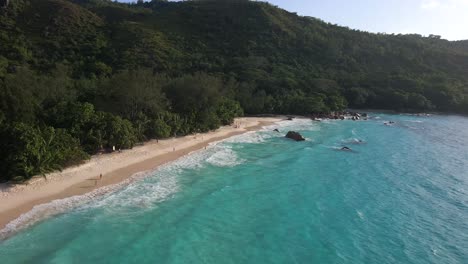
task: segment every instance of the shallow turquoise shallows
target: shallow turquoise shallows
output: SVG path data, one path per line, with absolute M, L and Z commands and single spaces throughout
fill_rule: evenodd
M 71 209 L 41 221 L 0 243 L 0 263 L 18 263 L 370 263 L 464 263 L 468 263 L 468 118 L 453 116 L 437 116 L 425 117 L 372 113 L 369 121 L 334 121 L 314 122 L 310 120 L 285 121 L 262 131 L 234 137 L 165 166 L 116 191 L 95 197 L 89 196 L 57 202 L 53 206 L 57 208 L 75 203 Z M 294 142 L 283 137 L 288 130 L 298 130 L 308 139 L 304 142 Z M 340 151 L 341 146 L 349 146 L 354 151 Z M 394 125 L 385 125 L 384 121 L 395 121 Z M 277 127 L 282 133 L 272 132 Z

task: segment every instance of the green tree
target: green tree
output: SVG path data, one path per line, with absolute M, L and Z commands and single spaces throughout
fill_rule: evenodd
M 220 120 L 222 125 L 228 125 L 233 123 L 235 117 L 238 117 L 243 115 L 243 111 L 239 103 L 238 102 L 228 98 L 223 97 L 219 105 L 217 110 L 217 114 Z
M 60 170 L 65 166 L 76 164 L 87 158 L 87 154 L 82 150 L 77 139 L 74 138 L 63 130 L 46 127 L 42 128 L 30 126 L 23 123 L 17 123 L 7 128 L 3 128 L 0 133 L 2 137 L 0 155 L 1 159 L 5 161 L 5 166 L 1 169 L 2 175 L 1 181 L 13 180 L 14 181 L 22 181 L 30 178 L 36 175 L 43 175 L 56 170 Z
M 160 139 L 167 138 L 171 136 L 171 127 L 164 122 L 164 121 L 160 119 L 156 119 L 151 121 L 149 125 L 147 134 L 149 138 L 156 139 Z
M 167 81 L 165 77 L 161 76 L 156 76 L 149 70 L 137 69 L 129 71 L 123 71 L 103 81 L 102 89 L 99 104 L 101 109 L 124 116 L 130 120 L 136 120 L 141 112 L 150 117 L 156 116 L 160 112 L 166 110 L 168 103 L 166 98 L 162 91 L 162 87 Z
M 134 129 L 131 122 L 118 116 L 113 115 L 108 113 L 98 113 L 101 122 L 104 122 L 105 125 L 103 133 L 104 134 L 103 138 L 105 143 L 108 148 L 116 147 L 118 149 L 125 149 L 132 148 L 137 141 Z

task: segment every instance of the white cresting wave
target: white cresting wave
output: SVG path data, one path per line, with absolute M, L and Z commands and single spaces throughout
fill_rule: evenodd
M 265 127 L 264 130 L 271 130 L 276 128 L 277 129 L 282 133 L 286 133 L 290 130 L 295 130 L 302 131 L 300 130 L 316 131 L 320 130 L 320 125 L 319 127 L 320 122 L 312 121 L 311 119 L 307 118 L 297 118 L 290 121 L 288 120 L 281 121 L 276 123 L 276 124 Z M 321 121 L 325 124 L 327 122 Z M 331 120 L 332 123 L 335 120 Z
M 33 225 L 47 218 L 70 211 L 77 208 L 84 209 L 103 207 L 116 211 L 122 208 L 134 207 L 149 208 L 155 203 L 163 201 L 178 191 L 177 176 L 183 169 L 195 169 L 203 167 L 203 161 L 210 155 L 210 151 L 196 151 L 150 171 L 140 172 L 119 183 L 102 187 L 85 194 L 54 200 L 48 203 L 38 205 L 9 223 L 0 231 L 0 239 L 5 239 L 24 229 Z M 109 194 L 115 194 L 113 195 L 105 196 Z
M 146 176 L 147 172 L 141 172 L 143 173 L 138 173 L 127 179 L 117 184 L 106 186 L 82 195 L 78 195 L 62 199 L 53 200 L 51 202 L 34 206 L 31 210 L 23 214 L 16 219 L 7 224 L 0 232 L 0 239 L 2 240 L 7 238 L 19 231 L 28 227 L 42 220 L 68 211 L 83 205 L 102 196 L 113 192 L 133 182 L 139 178 Z
M 264 142 L 268 139 L 273 137 L 273 135 L 272 134 L 261 131 L 255 132 L 257 131 L 251 131 L 253 132 L 248 132 L 243 134 L 231 137 L 222 141 L 218 142 L 214 145 L 221 142 L 228 143 L 236 143 L 255 144 Z
M 236 153 L 230 147 L 222 144 L 211 145 L 209 149 L 195 151 L 168 164 L 161 166 L 150 172 L 140 180 L 121 189 L 118 194 L 106 197 L 98 202 L 85 206 L 92 207 L 100 207 L 111 208 L 112 211 L 117 211 L 123 208 L 136 207 L 144 209 L 146 208 L 151 209 L 157 204 L 169 198 L 175 193 L 179 191 L 178 176 L 185 170 L 197 170 L 209 164 L 220 167 L 231 167 L 242 163 L 244 161 L 238 158 Z
M 157 203 L 162 202 L 170 197 L 179 190 L 179 188 L 175 171 L 171 173 L 170 171 L 162 172 L 166 170 L 164 168 L 163 171 L 153 171 L 146 177 L 142 178 L 137 182 L 128 185 L 123 188 L 119 189 L 119 192 L 112 195 L 106 196 L 94 203 L 89 203 L 82 207 L 83 209 L 92 208 L 105 208 L 115 213 L 122 212 L 128 212 L 127 208 L 151 209 Z
M 6 239 L 14 234 L 43 220 L 78 208 L 83 210 L 102 207 L 115 211 L 130 207 L 149 208 L 156 203 L 164 201 L 173 194 L 178 191 L 177 176 L 181 169 L 196 168 L 197 159 L 191 159 L 189 155 L 180 159 L 162 166 L 155 170 L 137 173 L 125 180 L 119 183 L 102 187 L 85 194 L 51 201 L 51 202 L 34 206 L 32 210 L 28 211 L 6 225 L 0 232 L 0 240 Z
M 233 147 L 225 146 L 220 147 L 216 146 L 215 151 L 211 156 L 206 159 L 206 162 L 214 166 L 221 167 L 233 167 L 241 164 L 246 161 L 244 159 L 240 159 L 232 148 Z
M 346 138 L 348 139 L 343 139 L 342 138 L 341 143 L 346 144 L 365 144 L 366 142 L 365 140 L 358 138 Z

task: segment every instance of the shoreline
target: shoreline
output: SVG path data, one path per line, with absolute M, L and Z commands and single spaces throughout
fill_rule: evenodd
M 350 108 L 346 110 L 348 111 L 357 112 L 376 113 L 393 114 L 393 115 L 406 114 L 410 115 L 419 114 L 440 115 L 438 116 L 457 116 L 468 117 L 468 113 L 453 112 L 449 112 L 427 111 L 402 111 L 386 109 L 378 109 L 368 108 L 358 109 Z
M 211 132 L 157 141 L 153 140 L 129 150 L 125 150 L 119 153 L 96 155 L 83 164 L 47 175 L 47 180 L 41 177 L 32 178 L 27 184 L 20 185 L 0 184 L 0 231 L 5 229 L 7 225 L 29 212 L 37 206 L 58 200 L 89 193 L 101 188 L 122 183 L 136 174 L 156 169 L 160 166 L 176 160 L 193 152 L 207 147 L 209 144 L 252 131 L 257 131 L 264 127 L 283 120 L 282 117 L 245 117 L 236 119 L 235 122 L 241 123 L 241 127 L 225 126 Z M 101 172 L 103 177 L 99 179 Z

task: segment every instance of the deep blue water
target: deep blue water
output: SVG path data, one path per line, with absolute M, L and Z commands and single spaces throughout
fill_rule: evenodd
M 217 144 L 163 167 L 117 191 L 101 196 L 62 201 L 64 207 L 81 200 L 74 208 L 41 221 L 0 243 L 0 263 L 422 263 L 468 263 L 468 118 L 453 116 L 420 117 L 407 115 L 390 115 L 373 113 L 374 119 L 367 121 L 337 121 L 315 122 L 308 120 L 286 121 L 260 132 L 242 135 Z M 282 137 L 290 128 L 299 131 L 309 140 L 303 142 L 293 142 Z M 340 151 L 340 146 L 352 147 L 352 152 Z M 397 122 L 392 126 L 383 125 L 388 119 Z M 272 128 L 279 128 L 282 133 L 272 132 Z M 352 144 L 361 139 L 363 144 Z

